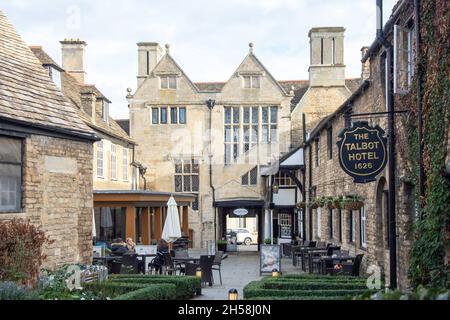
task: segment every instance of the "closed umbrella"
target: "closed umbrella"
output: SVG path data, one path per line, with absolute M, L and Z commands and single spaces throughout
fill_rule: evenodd
M 95 238 L 96 236 L 96 231 L 95 216 L 95 211 L 93 207 L 92 212 L 92 237 Z
M 177 204 L 172 195 L 167 202 L 168 212 L 165 223 L 163 229 L 162 235 L 162 239 L 170 243 L 174 242 L 181 237 L 181 230 L 179 217 L 178 212 Z

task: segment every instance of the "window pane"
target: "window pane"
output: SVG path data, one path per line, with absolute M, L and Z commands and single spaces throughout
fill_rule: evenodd
M 175 175 L 175 191 L 178 192 L 182 192 L 182 176 L 180 175 Z
M 268 107 L 263 107 L 262 110 L 262 123 L 268 123 L 269 121 L 269 114 Z
M 249 183 L 248 173 L 244 174 L 241 178 L 241 184 L 244 185 L 248 185 Z
M 199 165 L 197 160 L 192 160 L 192 173 L 199 173 Z
M 199 190 L 199 176 L 197 175 L 193 175 L 192 178 L 192 191 L 194 192 L 198 192 Z
M 259 111 L 258 107 L 252 107 L 252 123 L 254 124 L 258 124 L 259 122 L 259 118 L 258 120 L 259 115 Z
M 262 128 L 262 142 L 264 143 L 268 143 L 269 141 L 269 129 L 268 125 L 263 125 Z
M 250 121 L 250 108 L 243 108 L 243 114 L 244 118 L 243 122 L 245 123 L 249 123 Z
M 239 153 L 238 148 L 239 150 L 239 146 L 238 144 L 234 144 L 233 147 L 233 158 L 236 159 L 238 157 Z
M 278 108 L 276 107 L 271 107 L 270 110 L 270 120 L 272 124 L 277 124 Z
M 21 188 L 21 165 L 10 165 L 0 164 L 0 211 L 14 211 L 18 212 L 20 210 Z
M 239 142 L 239 128 L 238 126 L 234 126 L 233 129 L 233 140 L 235 143 Z
M 181 160 L 175 160 L 175 173 L 182 173 L 182 164 Z
M 256 185 L 257 183 L 257 167 L 256 167 L 250 171 L 250 184 L 252 185 Z
M 188 161 L 184 161 L 183 168 L 183 172 L 184 174 L 189 173 L 191 173 L 191 163 Z
M 233 110 L 233 123 L 235 124 L 239 124 L 239 107 L 234 107 Z
M 248 143 L 244 143 L 244 152 L 248 152 L 250 149 L 250 144 Z
M 166 89 L 168 88 L 168 81 L 167 77 L 162 77 L 160 78 L 161 82 L 161 88 Z
M 253 143 L 257 143 L 258 141 L 258 126 L 253 126 L 252 129 L 252 141 Z
M 224 159 L 226 164 L 229 164 L 231 161 L 231 146 L 230 144 L 226 144 L 225 147 L 225 156 L 224 154 L 225 159 Z
M 179 120 L 180 124 L 186 124 L 186 108 L 184 107 L 180 108 L 179 109 Z
M 199 202 L 198 195 L 197 196 L 192 204 L 192 209 L 194 210 L 198 210 L 199 206 Z
M 172 124 L 176 124 L 178 123 L 177 114 L 177 109 L 176 107 L 172 107 L 171 110 L 171 122 Z
M 247 125 L 246 124 L 243 128 L 244 132 L 244 142 L 249 142 L 250 140 L 250 127 Z
M 3 137 L 0 137 L 0 162 L 7 162 L 20 163 L 21 161 L 21 150 L 22 140 Z
M 225 110 L 225 123 L 227 124 L 231 124 L 231 107 L 226 107 Z
M 270 141 L 272 142 L 276 142 L 277 140 L 277 126 L 275 125 L 271 125 L 270 136 L 271 134 Z
M 232 136 L 231 126 L 225 126 L 225 142 L 231 142 L 231 134 Z
M 158 108 L 152 108 L 152 124 L 158 124 L 159 122 L 158 112 Z
M 191 176 L 183 176 L 183 191 L 186 192 L 190 192 L 191 190 Z
M 255 88 L 260 88 L 260 77 L 258 76 L 253 76 L 252 79 L 252 87 Z
M 169 82 L 169 88 L 174 89 L 176 89 L 177 85 L 176 87 L 176 77 L 170 77 L 168 78 Z
M 167 124 L 167 108 L 165 107 L 160 109 L 161 113 L 160 111 L 161 119 L 161 124 Z
M 250 80 L 250 76 L 246 76 L 242 77 L 244 78 L 244 88 L 251 88 Z

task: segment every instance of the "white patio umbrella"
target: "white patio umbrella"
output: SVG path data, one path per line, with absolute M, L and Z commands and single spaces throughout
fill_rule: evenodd
M 181 237 L 181 230 L 179 217 L 178 212 L 177 204 L 172 195 L 167 202 L 168 210 L 167 215 L 163 229 L 161 238 L 170 243 L 174 242 Z
M 92 212 L 92 237 L 95 238 L 97 236 L 96 233 L 95 215 L 95 211 L 93 207 Z

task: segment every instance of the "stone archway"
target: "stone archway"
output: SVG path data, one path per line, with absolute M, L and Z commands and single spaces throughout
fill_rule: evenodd
M 385 177 L 381 177 L 378 181 L 376 189 L 376 196 L 375 219 L 376 226 L 375 227 L 376 240 L 375 244 L 376 252 L 376 260 L 381 268 L 382 274 L 386 274 L 389 269 L 389 250 L 388 241 L 389 235 L 388 231 L 389 225 L 388 202 L 388 197 L 387 182 Z M 386 281 L 388 281 L 388 277 L 385 277 Z

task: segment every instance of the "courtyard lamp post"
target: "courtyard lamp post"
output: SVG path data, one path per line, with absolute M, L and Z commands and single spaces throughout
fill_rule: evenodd
M 272 272 L 272 277 L 278 277 L 279 276 L 279 272 L 278 269 L 273 269 Z

